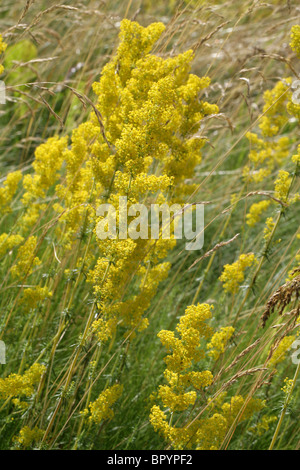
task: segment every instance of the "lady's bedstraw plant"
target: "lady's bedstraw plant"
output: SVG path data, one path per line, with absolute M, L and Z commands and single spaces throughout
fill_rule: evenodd
M 48 391 L 57 348 L 68 328 L 73 328 L 69 313 L 74 307 L 74 298 L 79 288 L 81 298 L 93 298 L 85 304 L 90 308 L 84 330 L 79 332 L 78 346 L 62 377 L 62 394 L 58 401 L 50 405 L 53 409 L 43 437 L 43 442 L 47 441 L 62 411 L 61 406 L 66 399 L 72 402 L 72 380 L 87 372 L 77 364 L 84 348 L 114 340 L 119 326 L 127 339 L 146 328 L 149 322 L 144 315 L 161 281 L 166 278 L 170 265 L 162 260 L 175 243 L 174 239 L 145 240 L 141 239 L 101 240 L 96 236 L 96 225 L 103 220 L 96 215 L 97 207 L 106 202 L 118 208 L 119 196 L 127 196 L 128 204 L 143 203 L 184 202 L 186 196 L 194 190 L 185 181 L 193 175 L 195 166 L 201 162 L 201 149 L 206 141 L 197 135 L 204 116 L 218 113 L 218 107 L 201 99 L 201 92 L 211 83 L 208 77 L 200 78 L 189 71 L 194 52 L 188 51 L 170 58 L 163 58 L 150 52 L 164 30 L 164 25 L 156 22 L 145 28 L 134 22 L 124 19 L 121 23 L 120 43 L 115 55 L 103 69 L 100 80 L 93 85 L 98 101 L 88 120 L 73 131 L 70 146 L 67 137 L 54 136 L 36 149 L 33 172 L 24 176 L 17 172 L 8 175 L 0 191 L 2 214 L 8 214 L 21 180 L 24 190 L 20 202 L 24 209 L 12 224 L 9 233 L 2 235 L 0 249 L 3 254 L 14 247 L 12 262 L 5 282 L 21 281 L 24 285 L 12 309 L 19 305 L 26 311 L 31 311 L 43 302 L 44 322 L 49 321 L 57 328 L 49 345 L 49 362 L 45 377 L 41 382 L 39 392 L 44 408 L 49 406 Z M 78 431 L 80 435 L 85 417 L 90 411 L 90 423 L 110 418 L 111 414 L 102 407 L 107 399 L 111 406 L 122 392 L 112 393 L 116 385 L 102 391 L 98 399 L 91 402 L 92 379 L 88 381 L 85 407 Z M 46 272 L 47 256 L 39 257 L 40 244 L 48 245 L 59 266 L 52 269 L 58 277 L 41 276 L 37 285 L 31 285 L 31 274 Z M 57 310 L 62 313 L 59 319 L 51 313 L 49 299 L 55 299 L 63 271 L 69 282 Z M 99 348 L 89 356 L 95 368 L 100 360 Z M 47 329 L 36 319 L 32 328 L 45 334 Z M 22 325 L 24 337 L 31 327 L 29 321 Z M 5 325 L 9 325 L 11 314 L 9 310 L 5 318 Z M 85 307 L 82 303 L 80 315 L 85 316 Z M 27 354 L 25 349 L 22 354 L 22 365 Z
M 120 196 L 127 196 L 128 204 L 155 201 L 182 201 L 188 190 L 184 181 L 193 174 L 193 169 L 201 160 L 201 149 L 205 141 L 195 137 L 204 116 L 218 112 L 218 107 L 198 99 L 200 92 L 209 85 L 209 77 L 200 78 L 189 73 L 193 52 L 189 51 L 173 58 L 165 59 L 150 54 L 151 49 L 164 30 L 162 23 L 156 23 L 144 28 L 134 22 L 124 20 L 121 25 L 120 44 L 116 55 L 103 69 L 100 81 L 95 83 L 93 87 L 99 98 L 96 107 L 89 120 L 73 131 L 71 147 L 67 146 L 67 140 L 54 137 L 37 149 L 34 167 L 35 173 L 24 177 L 23 185 L 26 190 L 22 200 L 27 209 L 22 221 L 24 228 L 35 223 L 46 206 L 39 202 L 54 185 L 56 198 L 53 208 L 57 213 L 57 240 L 66 249 L 70 249 L 77 233 L 96 224 L 95 208 L 106 202 L 117 208 Z M 175 240 L 128 240 L 97 240 L 97 251 L 94 240 L 85 256 L 93 260 L 95 252 L 100 254 L 88 274 L 88 280 L 93 286 L 97 302 L 97 320 L 90 326 L 101 342 L 107 340 L 114 334 L 117 324 L 141 330 L 147 326 L 147 320 L 143 316 L 160 281 L 166 277 L 170 264 L 159 262 L 174 245 Z M 132 280 L 137 278 L 139 283 L 137 294 L 124 300 L 124 293 Z M 64 180 L 56 181 L 62 172 Z
M 223 328 L 218 332 L 214 332 L 207 322 L 211 317 L 212 305 L 206 304 L 190 305 L 180 319 L 176 329 L 177 337 L 175 332 L 162 330 L 158 336 L 169 354 L 165 358 L 166 368 L 164 375 L 168 385 L 160 385 L 157 394 L 162 404 L 164 409 L 159 405 L 154 405 L 151 410 L 150 421 L 155 430 L 161 434 L 167 443 L 175 449 L 194 448 L 201 450 L 214 450 L 220 448 L 227 434 L 245 403 L 244 397 L 237 395 L 232 396 L 229 402 L 225 402 L 226 392 L 221 393 L 216 401 L 206 400 L 206 392 L 212 384 L 215 378 L 210 370 L 201 370 L 200 364 L 205 363 L 205 356 L 212 357 L 216 361 L 224 351 L 234 331 L 232 327 Z M 264 403 L 258 399 L 251 398 L 238 422 L 250 419 L 256 412 L 264 408 Z M 199 406 L 208 408 L 206 414 L 199 417 Z

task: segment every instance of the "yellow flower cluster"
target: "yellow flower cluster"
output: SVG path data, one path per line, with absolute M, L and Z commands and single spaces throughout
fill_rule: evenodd
M 226 435 L 245 403 L 244 397 L 236 395 L 231 398 L 229 403 L 224 403 L 226 396 L 225 391 L 214 401 L 208 399 L 208 411 L 215 411 L 213 415 L 194 420 L 192 419 L 182 427 L 172 425 L 168 418 L 168 414 L 174 419 L 173 413 L 186 411 L 190 406 L 196 406 L 197 392 L 212 384 L 213 376 L 209 370 L 198 372 L 189 369 L 197 367 L 197 362 L 205 356 L 205 349 L 201 348 L 201 338 L 205 341 L 211 338 L 211 342 L 205 347 L 210 350 L 208 354 L 217 359 L 224 350 L 227 343 L 234 331 L 233 327 L 223 328 L 212 336 L 213 332 L 207 323 L 211 316 L 212 306 L 205 304 L 191 305 L 186 309 L 185 313 L 180 319 L 176 329 L 179 334 L 178 338 L 173 331 L 162 330 L 158 335 L 162 343 L 170 354 L 165 357 L 167 368 L 164 374 L 168 384 L 159 386 L 157 396 L 163 404 L 165 411 L 158 405 L 152 406 L 149 419 L 155 431 L 159 432 L 170 445 L 177 449 L 189 448 L 204 449 L 219 449 Z M 264 407 L 264 403 L 260 400 L 252 398 L 238 418 L 238 422 L 249 420 L 255 412 L 259 411 Z M 183 415 L 178 415 L 177 425 Z
M 300 198 L 299 194 L 297 192 L 293 197 L 289 197 L 289 195 L 293 179 L 287 171 L 283 170 L 279 170 L 277 179 L 275 181 L 274 185 L 275 187 L 274 196 L 281 201 L 286 204 L 292 204 L 298 201 Z M 263 212 L 267 210 L 271 203 L 271 200 L 265 200 L 258 203 L 254 203 L 250 208 L 249 212 L 246 216 L 246 223 L 252 228 L 260 219 Z M 265 239 L 268 240 L 274 226 L 273 218 L 268 218 L 266 222 L 266 227 L 264 231 L 265 235 Z M 292 161 L 297 164 L 299 160 L 299 155 L 297 154 L 292 157 Z M 267 174 L 264 173 L 266 177 Z
M 105 342 L 112 338 L 116 332 L 117 322 L 118 321 L 116 317 L 112 317 L 107 320 L 100 318 L 94 321 L 92 325 L 92 331 L 96 334 L 98 341 L 103 342 Z
M 22 178 L 22 174 L 20 171 L 16 171 L 8 174 L 3 184 L 3 188 L 0 188 L 0 209 L 2 213 L 10 212 L 11 211 L 10 204 L 12 200 L 15 195 L 18 188 L 18 184 L 21 180 Z
M 287 376 L 284 381 L 284 385 L 281 389 L 284 393 L 287 397 L 288 396 L 292 388 L 293 384 L 293 379 L 289 379 Z
M 275 224 L 274 219 L 271 217 L 270 217 L 266 219 L 264 230 L 264 238 L 267 242 L 269 240 L 273 231 Z
M 14 437 L 14 442 L 16 442 L 19 446 L 23 448 L 26 448 L 30 447 L 33 443 L 38 443 L 42 438 L 44 434 L 44 431 L 40 429 L 36 426 L 32 429 L 28 426 L 24 426 L 20 431 L 19 435 Z
M 234 422 L 238 423 L 248 421 L 250 421 L 254 414 L 261 411 L 266 404 L 260 399 L 251 398 L 245 407 L 245 399 L 240 395 L 234 395 L 229 402 L 224 403 L 227 394 L 222 392 L 221 396 L 209 405 L 210 412 L 213 408 L 214 412 L 211 417 L 209 416 L 194 420 L 182 427 L 174 427 L 169 424 L 167 418 L 167 412 L 163 412 L 160 407 L 156 405 L 152 407 L 149 420 L 155 431 L 160 433 L 169 444 L 175 449 L 194 448 L 197 450 L 219 450 L 229 430 Z M 261 433 L 265 432 L 269 429 L 266 425 L 261 427 Z M 242 413 L 239 412 L 244 408 Z
M 0 35 L 0 54 L 4 52 L 5 52 L 7 45 L 3 40 L 3 38 L 1 34 Z
M 201 338 L 209 338 L 212 334 L 212 328 L 207 324 L 207 320 L 211 318 L 211 311 L 213 306 L 206 304 L 191 305 L 186 309 L 185 313 L 180 319 L 176 329 L 179 334 L 180 338 L 176 337 L 174 332 L 166 330 L 163 330 L 159 332 L 158 336 L 162 343 L 168 351 L 173 351 L 173 353 L 165 358 L 168 370 L 178 374 L 192 366 L 193 359 L 197 361 L 204 357 L 204 352 L 199 347 Z
M 190 305 L 186 310 L 184 315 L 180 319 L 176 329 L 179 334 L 179 339 L 173 331 L 162 330 L 158 335 L 162 343 L 170 354 L 165 357 L 165 361 L 167 366 L 164 375 L 169 385 L 160 385 L 158 391 L 158 396 L 166 409 L 172 412 L 186 410 L 190 405 L 194 405 L 197 398 L 197 390 L 203 389 L 211 384 L 213 379 L 213 374 L 209 371 L 198 371 L 190 370 L 194 363 L 195 363 L 205 356 L 205 352 L 201 347 L 201 338 L 208 339 L 212 334 L 212 330 L 207 323 L 211 316 L 212 305 L 207 304 Z M 150 421 L 156 430 L 164 434 L 165 438 L 179 431 L 174 428 L 169 427 L 166 421 L 165 413 L 161 410 L 159 406 L 155 405 L 151 408 Z
M 26 190 L 22 200 L 25 205 L 33 201 L 33 199 L 45 197 L 45 192 L 55 183 L 59 176 L 58 171 L 61 167 L 64 157 L 63 152 L 67 147 L 68 140 L 67 137 L 60 139 L 58 137 L 48 138 L 48 141 L 37 148 L 35 152 L 35 159 L 32 165 L 35 171 L 33 176 L 29 175 L 25 175 L 23 179 L 23 185 Z
M 114 416 L 114 412 L 111 408 L 115 402 L 119 399 L 121 395 L 123 390 L 123 385 L 116 384 L 104 390 L 94 402 L 89 403 L 89 409 L 85 409 L 83 412 L 84 416 L 88 416 L 89 421 L 93 422 L 97 424 L 101 423 L 101 421 L 110 419 Z
M 262 410 L 265 406 L 264 402 L 259 399 L 251 398 L 240 417 L 239 414 L 245 403 L 245 399 L 240 395 L 231 396 L 230 402 L 223 403 L 223 399 L 226 397 L 226 393 L 222 395 L 220 400 L 217 399 L 216 404 L 213 408 L 215 412 L 211 417 L 200 420 L 199 427 L 197 431 L 195 440 L 197 444 L 197 450 L 218 450 L 222 444 L 230 428 L 237 418 L 237 423 L 250 420 L 254 414 Z
M 5 52 L 7 45 L 3 40 L 1 33 L 0 35 L 0 53 L 1 55 L 4 51 Z M 2 74 L 4 70 L 4 68 L 2 64 L 0 64 L 0 74 Z
M 14 235 L 9 235 L 3 232 L 0 236 L 0 256 L 2 256 L 6 254 L 6 253 L 14 248 L 24 241 L 24 238 L 18 234 Z
M 46 205 L 39 201 L 44 199 L 48 190 L 56 183 L 60 175 L 58 174 L 64 160 L 64 152 L 67 148 L 68 140 L 67 136 L 61 139 L 56 136 L 55 137 L 49 138 L 47 142 L 39 146 L 35 152 L 35 159 L 32 165 L 35 173 L 32 175 L 28 174 L 23 177 L 23 186 L 26 191 L 23 195 L 22 200 L 26 210 L 22 218 L 22 224 L 26 227 L 34 225 L 40 216 L 41 211 L 45 210 Z
M 276 142 L 269 139 L 258 138 L 257 134 L 248 132 L 246 135 L 251 145 L 251 150 L 249 153 L 249 159 L 252 167 L 246 166 L 243 172 L 245 178 L 250 181 L 257 183 L 265 179 L 272 171 L 276 165 L 281 165 L 289 155 L 289 146 L 290 142 L 288 137 L 280 137 Z M 265 127 L 267 121 L 265 118 Z
M 246 180 L 258 183 L 264 180 L 273 170 L 277 166 L 281 166 L 290 155 L 290 149 L 292 142 L 291 138 L 286 136 L 280 136 L 281 131 L 292 115 L 299 121 L 300 117 L 300 105 L 295 104 L 292 99 L 292 92 L 290 88 L 292 84 L 292 78 L 288 77 L 283 80 L 277 82 L 272 90 L 267 90 L 264 94 L 264 101 L 263 114 L 259 125 L 261 137 L 256 133 L 248 132 L 246 135 L 249 141 L 251 149 L 249 155 L 250 165 L 245 166 L 243 174 Z
M 34 392 L 34 386 L 40 382 L 41 377 L 45 371 L 47 367 L 38 363 L 34 363 L 23 375 L 15 374 L 11 374 L 4 379 L 0 379 L 0 399 L 6 399 L 11 397 L 26 396 L 31 396 Z
M 295 272 L 295 268 L 298 267 L 300 268 L 300 254 L 298 253 L 295 257 L 295 262 L 296 262 L 294 266 L 288 273 L 288 278 L 286 279 L 286 283 L 287 282 L 291 280 L 297 276 L 298 274 L 297 269 Z M 298 233 L 296 239 L 299 240 L 300 240 L 300 233 Z
M 293 138 L 286 136 L 281 136 L 284 126 L 288 123 L 291 115 L 299 121 L 300 117 L 300 105 L 293 102 L 293 94 L 291 89 L 293 81 L 291 76 L 277 82 L 272 90 L 267 90 L 264 94 L 264 101 L 263 114 L 259 125 L 261 137 L 255 133 L 249 132 L 245 135 L 249 139 L 250 147 L 249 158 L 250 164 L 246 165 L 243 172 L 246 181 L 258 183 L 262 181 L 271 174 L 276 166 L 280 166 L 287 160 L 290 155 L 291 147 L 293 143 Z M 276 182 L 275 195 L 284 202 L 291 203 L 295 202 L 300 199 L 298 193 L 288 201 L 289 184 L 291 180 L 287 174 L 287 172 L 281 171 Z M 294 25 L 291 30 L 291 40 L 290 45 L 292 49 L 300 58 L 300 25 Z M 252 217 L 251 213 L 247 215 L 247 222 L 251 227 L 256 223 L 260 215 L 260 211 L 264 206 L 254 206 L 253 211 L 258 213 Z M 298 148 L 298 153 L 292 157 L 292 161 L 297 164 L 300 160 Z M 267 232 L 265 238 L 269 238 Z
M 277 346 L 269 362 L 270 367 L 274 367 L 278 364 L 284 361 L 287 353 L 291 347 L 291 346 L 295 340 L 295 336 L 285 336 L 280 342 Z
M 225 352 L 226 345 L 227 345 L 235 330 L 233 327 L 229 326 L 230 327 L 223 327 L 217 332 L 213 335 L 210 341 L 207 345 L 207 349 L 209 350 L 208 355 L 212 357 L 216 360 L 220 357 L 221 354 Z
M 237 261 L 232 264 L 227 264 L 224 266 L 224 270 L 222 274 L 219 279 L 223 283 L 223 287 L 226 292 L 231 292 L 232 294 L 236 294 L 240 285 L 244 280 L 244 274 L 247 267 L 251 267 L 251 266 L 258 261 L 253 253 L 246 254 L 242 254 Z
M 280 169 L 277 180 L 275 182 L 275 197 L 276 197 L 284 202 L 287 202 L 292 179 L 287 171 L 281 170 Z
M 292 157 L 292 161 L 296 164 L 300 164 L 300 145 L 298 145 L 297 150 L 297 154 L 293 155 Z
M 290 46 L 293 51 L 296 52 L 297 55 L 300 59 L 300 25 L 294 25 L 291 29 L 291 37 Z
M 266 211 L 270 205 L 271 201 L 267 200 L 264 200 L 257 203 L 252 204 L 249 210 L 249 212 L 246 216 L 246 222 L 250 227 L 254 227 L 260 220 L 262 213 Z
M 19 247 L 17 254 L 16 262 L 11 268 L 11 275 L 16 278 L 22 278 L 27 276 L 31 273 L 34 266 L 41 264 L 41 262 L 39 258 L 35 256 L 35 253 L 37 245 L 37 238 L 34 236 L 32 236 L 27 239 L 25 243 Z
M 35 308 L 39 302 L 48 298 L 52 298 L 52 294 L 47 287 L 43 287 L 37 286 L 36 287 L 24 289 L 22 297 L 19 302 L 28 308 Z
M 286 100 L 291 97 L 291 93 L 289 90 L 292 80 L 289 76 L 283 81 L 279 81 L 272 90 L 266 90 L 264 94 L 264 98 L 265 104 L 263 108 L 263 112 L 266 113 L 262 118 L 259 126 L 261 130 L 264 137 L 272 137 L 278 134 L 280 130 L 287 121 L 287 116 L 285 112 L 286 108 Z
M 11 400 L 12 404 L 17 408 L 23 410 L 27 409 L 30 406 L 28 402 L 23 401 L 19 400 L 21 399 L 15 398 Z
M 299 195 L 298 193 L 293 196 L 295 197 L 289 198 L 290 187 L 291 189 L 292 178 L 288 172 L 283 170 L 280 170 L 278 176 L 278 177 L 275 182 L 275 194 L 274 192 L 275 197 L 286 203 L 290 204 L 295 203 L 298 199 L 299 201 Z

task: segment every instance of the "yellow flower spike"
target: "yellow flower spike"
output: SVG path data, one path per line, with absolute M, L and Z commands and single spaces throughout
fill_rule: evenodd
M 274 219 L 271 217 L 270 217 L 266 219 L 266 224 L 265 222 L 266 227 L 264 229 L 264 239 L 268 241 L 272 233 L 273 229 L 275 225 Z
M 156 431 L 160 433 L 166 438 L 168 437 L 170 430 L 165 413 L 161 410 L 159 406 L 155 405 L 151 408 L 150 418 L 150 422 L 154 429 Z
M 210 356 L 216 361 L 225 350 L 226 346 L 231 338 L 235 330 L 233 327 L 229 326 L 230 327 L 223 327 L 217 332 L 213 335 L 209 343 L 207 344 L 208 354 Z
M 23 237 L 17 234 L 13 235 L 9 235 L 3 232 L 0 236 L 0 256 L 2 256 L 24 241 Z
M 296 337 L 292 335 L 293 336 L 285 336 L 280 342 L 277 346 L 269 362 L 270 367 L 274 367 L 285 360 L 286 358 L 287 352 L 290 350 L 291 346 L 295 340 Z
M 60 139 L 56 136 L 48 139 L 48 141 L 37 148 L 35 152 L 35 159 L 32 165 L 35 171 L 33 175 L 25 175 L 23 181 L 23 186 L 26 191 L 21 201 L 26 205 L 30 204 L 34 200 L 38 198 L 45 198 L 45 193 L 56 181 L 58 177 L 58 172 L 61 168 L 62 163 L 64 159 L 64 152 L 67 147 L 68 138 L 67 137 Z
M 27 307 L 28 308 L 35 308 L 39 302 L 40 302 L 48 298 L 48 299 L 52 297 L 52 293 L 47 287 L 43 287 L 37 286 L 33 288 L 27 288 L 23 290 L 23 294 L 21 299 L 20 299 L 19 303 Z
M 298 145 L 297 152 L 298 153 L 292 156 L 292 161 L 296 164 L 300 164 L 300 145 Z
M 293 379 L 289 379 L 287 376 L 284 380 L 284 385 L 281 389 L 284 393 L 287 397 L 288 396 L 291 390 L 293 383 Z
M 103 391 L 95 401 L 89 404 L 89 409 L 84 411 L 84 415 L 88 416 L 89 421 L 93 422 L 97 424 L 104 420 L 111 419 L 114 415 L 113 411 L 111 408 L 115 402 L 119 399 L 122 394 L 123 386 L 118 384 L 116 384 Z
M 1 34 L 0 35 L 0 54 L 4 52 L 5 52 L 6 48 L 7 48 L 7 44 L 3 41 L 3 38 Z
M 291 185 L 292 179 L 290 175 L 287 171 L 281 170 L 280 170 L 278 174 L 278 177 L 275 182 L 275 191 L 274 196 L 284 202 L 288 202 L 288 196 Z
M 250 227 L 254 227 L 260 220 L 262 214 L 267 210 L 271 203 L 272 202 L 268 200 L 264 200 L 257 203 L 255 203 L 250 207 L 249 212 L 246 216 L 246 222 Z
M 158 336 L 169 354 L 165 359 L 167 366 L 164 376 L 169 385 L 162 385 L 158 387 L 157 397 L 161 402 L 164 409 L 157 405 L 152 406 L 149 419 L 155 431 L 159 433 L 173 449 L 184 449 L 211 450 L 220 448 L 227 434 L 234 422 L 250 421 L 254 414 L 262 410 L 265 404 L 261 399 L 251 398 L 245 407 L 245 398 L 240 395 L 234 395 L 226 403 L 227 392 L 223 392 L 215 399 L 207 398 L 207 412 L 213 412 L 213 416 L 202 416 L 196 419 L 190 414 L 181 414 L 192 406 L 197 407 L 197 391 L 202 390 L 213 383 L 213 374 L 209 371 L 196 371 L 191 369 L 198 366 L 199 357 L 203 357 L 205 353 L 202 347 L 206 347 L 211 355 L 216 359 L 223 353 L 230 338 L 234 332 L 234 327 L 225 327 L 214 334 L 207 324 L 211 316 L 212 306 L 206 304 L 190 305 L 179 321 L 175 331 L 162 330 Z M 243 255 L 239 258 L 243 267 L 253 261 L 253 256 Z M 181 427 L 180 422 L 183 415 L 185 425 Z M 201 340 L 205 343 L 211 337 L 209 344 L 202 344 Z M 199 410 L 195 409 L 195 415 L 199 414 Z M 200 394 L 201 400 L 204 394 Z M 175 336 L 177 331 L 179 337 Z M 176 425 L 172 425 L 175 421 Z
M 46 366 L 36 363 L 22 375 L 16 374 L 11 374 L 4 379 L 0 379 L 0 399 L 6 399 L 12 397 L 27 396 L 31 396 L 34 392 L 34 386 L 39 383 L 41 377 L 46 370 Z
M 3 40 L 3 38 L 1 34 L 0 35 L 0 54 L 4 53 L 7 47 L 7 45 Z M 4 68 L 2 64 L 0 64 L 0 74 L 2 74 L 4 70 Z
M 232 294 L 236 294 L 240 285 L 244 280 L 244 273 L 247 267 L 251 267 L 255 263 L 257 263 L 257 259 L 253 253 L 247 254 L 242 254 L 236 262 L 232 264 L 227 264 L 224 266 L 224 270 L 222 274 L 219 279 L 223 283 L 223 287 L 226 292 L 231 292 Z
M 10 204 L 17 191 L 18 187 L 18 183 L 22 180 L 22 173 L 19 171 L 14 171 L 16 172 L 9 173 L 6 178 L 3 184 L 3 186 L 0 190 L 0 211 L 4 213 L 6 212 L 10 212 L 11 211 Z
M 31 274 L 33 268 L 41 264 L 41 260 L 34 255 L 36 249 L 37 243 L 37 238 L 34 236 L 30 236 L 24 244 L 19 247 L 17 254 L 17 260 L 16 264 L 11 267 L 11 273 L 12 277 L 17 278 L 21 278 L 27 275 Z
M 14 441 L 22 448 L 26 448 L 30 447 L 33 443 L 38 443 L 42 438 L 44 434 L 44 431 L 40 429 L 36 426 L 32 429 L 28 426 L 24 426 L 20 431 L 19 435 L 14 437 Z

